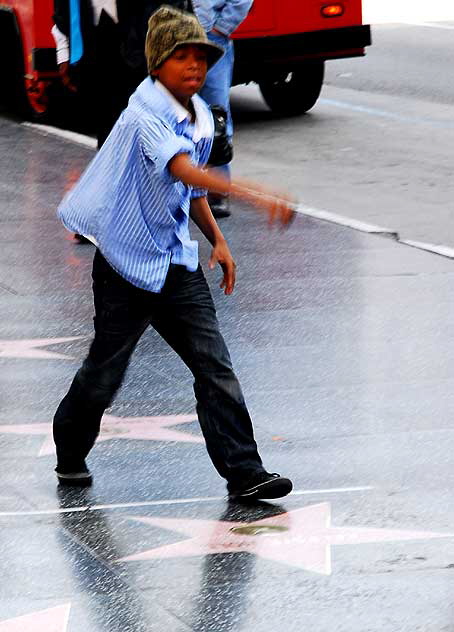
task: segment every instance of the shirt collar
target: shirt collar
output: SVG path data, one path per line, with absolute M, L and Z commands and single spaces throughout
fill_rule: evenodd
M 199 96 L 195 95 L 191 100 L 194 108 L 195 116 L 195 123 L 192 138 L 195 143 L 206 137 L 211 137 L 213 133 L 213 124 L 212 117 Z M 191 119 L 191 114 L 172 94 L 160 81 L 156 79 L 154 85 L 170 102 L 177 118 L 178 124 L 187 119 L 189 122 Z
M 155 87 L 163 93 L 171 103 L 177 117 L 178 123 L 180 123 L 187 118 L 189 120 L 191 119 L 191 115 L 189 111 L 182 105 L 177 100 L 172 94 L 157 78 L 154 82 Z

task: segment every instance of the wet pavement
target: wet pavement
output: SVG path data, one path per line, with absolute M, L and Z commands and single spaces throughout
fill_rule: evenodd
M 298 216 L 289 231 L 267 230 L 265 219 L 236 205 L 233 216 L 221 222 L 238 262 L 238 284 L 233 297 L 225 297 L 218 288 L 219 272 L 208 272 L 222 328 L 255 423 L 257 440 L 267 469 L 291 476 L 296 491 L 280 502 L 243 506 L 226 502 L 224 485 L 208 459 L 197 422 L 190 375 L 182 363 L 151 330 L 141 339 L 124 385 L 104 421 L 102 433 L 88 460 L 95 479 L 93 488 L 80 491 L 57 488 L 50 419 L 89 345 L 92 321 L 90 274 L 93 246 L 78 246 L 55 218 L 55 207 L 93 154 L 90 150 L 4 120 L 0 123 L 0 291 L 2 315 L 0 338 L 1 401 L 0 406 L 1 481 L 0 498 L 0 632 L 265 632 L 310 630 L 316 632 L 437 632 L 454 630 L 454 427 L 453 262 L 385 239 Z M 200 261 L 207 262 L 209 249 L 202 244 Z

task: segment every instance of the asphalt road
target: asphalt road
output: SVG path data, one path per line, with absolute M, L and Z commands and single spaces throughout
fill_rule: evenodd
M 241 175 L 260 179 L 266 177 L 267 182 L 288 190 L 307 206 L 396 231 L 404 239 L 454 246 L 453 191 L 452 175 L 454 130 L 453 46 L 454 22 L 440 22 L 427 25 L 387 24 L 373 26 L 373 44 L 364 58 L 331 61 L 326 64 L 326 78 L 321 97 L 310 113 L 301 117 L 280 120 L 273 118 L 263 103 L 257 87 L 252 85 L 233 88 L 232 99 L 237 123 L 235 171 Z
M 367 56 L 363 58 L 335 60 L 327 64 L 326 84 L 330 86 L 425 101 L 436 104 L 454 105 L 453 67 L 454 63 L 454 22 L 444 22 L 426 26 L 394 24 L 372 26 L 373 45 L 367 49 Z

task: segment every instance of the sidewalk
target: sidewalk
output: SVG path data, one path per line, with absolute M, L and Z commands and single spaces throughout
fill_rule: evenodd
M 385 239 L 298 216 L 289 231 L 267 230 L 266 219 L 238 206 L 222 226 L 238 262 L 238 283 L 234 295 L 226 298 L 218 287 L 220 271 L 207 271 L 224 334 L 255 423 L 257 440 L 267 468 L 291 476 L 296 491 L 279 503 L 244 507 L 226 503 L 224 485 L 208 459 L 196 418 L 191 379 L 185 366 L 151 330 L 142 338 L 124 386 L 104 421 L 102 434 L 88 461 L 96 482 L 89 491 L 57 489 L 50 418 L 89 346 L 92 324 L 90 274 L 93 246 L 78 246 L 55 218 L 56 205 L 92 155 L 90 150 L 0 119 L 0 290 L 2 321 L 0 336 L 0 457 L 2 477 L 0 492 L 0 632 L 277 632 L 403 632 L 452 630 L 454 611 L 452 580 L 454 560 L 454 357 L 453 262 Z M 210 249 L 202 243 L 201 261 L 205 268 Z

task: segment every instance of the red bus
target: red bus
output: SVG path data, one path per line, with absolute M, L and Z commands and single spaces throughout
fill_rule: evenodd
M 247 18 L 234 34 L 236 60 L 233 84 L 258 82 L 265 101 L 273 111 L 283 114 L 299 114 L 307 111 L 317 102 L 323 82 L 325 60 L 337 58 L 361 56 L 365 54 L 365 47 L 371 44 L 370 26 L 362 24 L 361 0 L 255 0 Z M 51 35 L 53 0 L 0 0 L 0 62 L 3 66 L 2 71 L 3 88 L 9 93 L 17 95 L 21 110 L 33 118 L 45 117 L 52 97 L 52 88 L 58 84 L 58 76 L 54 43 Z

